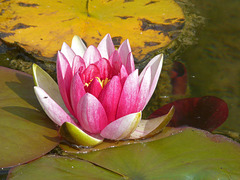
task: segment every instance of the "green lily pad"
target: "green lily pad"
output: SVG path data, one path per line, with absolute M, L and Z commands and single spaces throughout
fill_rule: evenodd
M 133 144 L 115 148 L 111 148 L 100 151 L 83 154 L 74 154 L 76 156 L 94 163 L 100 166 L 126 176 L 132 179 L 201 179 L 240 179 L 240 145 L 225 137 L 220 135 L 213 135 L 205 131 L 190 128 L 182 129 L 182 132 L 166 138 L 146 143 Z
M 32 76 L 21 72 L 2 67 L 0 67 L 0 74 L 1 78 L 0 83 L 0 133 L 0 137 L 1 141 L 0 146 L 0 167 L 9 167 L 21 164 L 30 161 L 39 157 L 45 154 L 53 149 L 58 143 L 58 134 L 53 123 L 49 119 L 41 109 L 33 90 L 34 85 Z
M 57 180 L 74 180 L 78 179 L 97 180 L 122 179 L 122 176 L 113 172 L 109 171 L 105 169 L 94 165 L 88 162 L 77 159 L 70 158 L 66 157 L 54 156 L 45 156 L 31 163 L 13 168 L 10 172 L 8 176 L 9 180 L 29 180 L 33 179 L 52 180 L 56 179 Z
M 172 179 L 220 179 L 240 179 L 240 145 L 237 143 L 221 135 L 214 135 L 208 132 L 191 128 L 171 128 L 161 134 L 168 134 L 168 137 L 150 142 L 127 145 L 114 148 L 110 148 L 95 152 L 86 153 L 79 154 L 75 153 L 69 154 L 71 160 L 67 157 L 49 156 L 43 157 L 26 165 L 22 165 L 12 169 L 8 177 L 10 180 L 15 179 L 62 179 L 121 179 Z M 172 133 L 179 133 L 169 136 L 168 130 Z M 80 159 L 87 160 L 82 162 Z

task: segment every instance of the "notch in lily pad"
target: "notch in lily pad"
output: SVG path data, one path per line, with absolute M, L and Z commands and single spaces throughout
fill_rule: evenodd
M 86 133 L 71 123 L 67 122 L 66 122 L 61 125 L 59 133 L 62 137 L 69 142 L 75 144 L 75 145 L 88 146 L 94 146 L 103 142 L 103 138 L 100 137 L 98 138 L 91 136 Z

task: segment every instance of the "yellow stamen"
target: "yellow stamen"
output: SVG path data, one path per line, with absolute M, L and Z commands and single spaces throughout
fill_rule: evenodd
M 96 77 L 100 84 L 102 88 L 111 80 L 107 78 L 103 80 L 102 80 L 98 77 Z M 88 87 L 91 83 L 93 80 L 92 78 L 89 82 L 84 84 L 84 86 L 87 86 Z
M 100 84 L 103 89 L 103 84 L 100 78 L 98 77 L 96 77 Z
M 103 87 L 111 80 L 107 78 L 104 80 L 102 80 L 102 82 L 103 86 L 101 87 Z
M 89 82 L 84 84 L 84 86 L 87 86 L 88 87 L 91 83 L 93 80 L 92 78 Z

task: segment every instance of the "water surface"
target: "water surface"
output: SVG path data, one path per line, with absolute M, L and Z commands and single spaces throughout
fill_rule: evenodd
M 204 23 L 199 29 L 196 37 L 198 37 L 197 44 L 190 47 L 180 55 L 180 59 L 186 64 L 189 76 L 189 83 L 191 91 L 191 96 L 196 96 L 213 95 L 222 98 L 228 103 L 229 109 L 229 118 L 220 129 L 237 131 L 240 132 L 240 54 L 240 0 L 190 0 L 195 6 L 196 10 L 199 11 L 200 15 L 204 17 Z

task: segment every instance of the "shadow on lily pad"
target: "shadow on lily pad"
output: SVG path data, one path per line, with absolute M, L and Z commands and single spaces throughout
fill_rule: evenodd
M 41 120 L 43 116 L 42 113 L 37 110 L 32 109 L 24 107 L 18 106 L 4 106 L 6 107 L 2 107 L 1 109 L 9 113 L 22 119 L 24 119 L 28 121 L 28 123 L 33 123 L 43 127 L 47 127 L 49 123 L 47 121 L 43 121 Z M 51 130 L 56 130 L 56 127 L 52 126 L 53 127 L 49 126 L 48 128 L 53 129 Z
M 0 137 L 1 141 L 0 146 L 0 168 L 12 167 L 18 165 L 29 162 L 42 156 L 47 153 L 53 149 L 58 145 L 59 141 L 57 130 L 56 131 L 55 126 L 44 113 L 42 113 L 38 102 L 33 92 L 33 78 L 28 74 L 2 67 L 0 67 L 0 76 L 2 77 L 0 80 L 0 99 Z
M 14 72 L 15 72 L 15 79 L 16 77 L 17 81 L 11 81 L 13 80 L 7 81 L 5 82 L 6 86 L 10 89 L 18 96 L 34 107 L 38 109 L 42 109 L 36 98 L 31 98 L 34 97 L 35 97 L 34 91 L 33 89 L 34 83 L 32 79 L 32 76 L 28 74 L 19 71 L 13 70 L 8 70 Z M 5 69 L 7 69 L 6 67 Z

